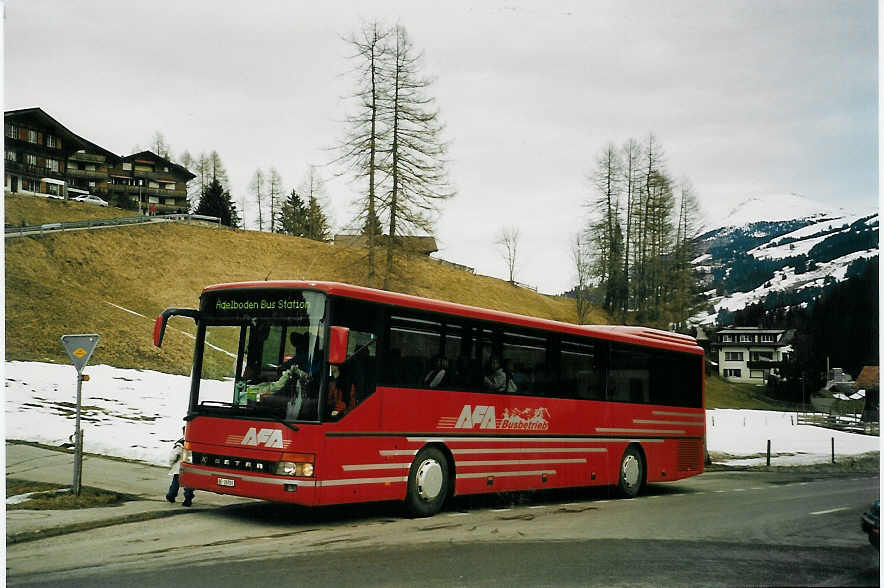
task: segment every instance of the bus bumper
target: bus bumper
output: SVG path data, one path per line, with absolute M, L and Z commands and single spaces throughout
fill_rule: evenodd
M 180 479 L 181 486 L 209 492 L 280 502 L 286 502 L 309 506 L 316 506 L 317 490 L 317 481 L 313 479 L 263 475 L 258 475 L 253 473 L 237 472 L 187 464 L 181 464 Z

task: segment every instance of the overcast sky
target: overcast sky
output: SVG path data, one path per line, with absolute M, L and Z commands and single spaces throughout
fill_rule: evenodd
M 430 91 L 437 101 L 450 145 L 450 177 L 459 194 L 443 206 L 437 232 L 441 257 L 477 268 L 477 272 L 505 278 L 505 263 L 492 241 L 502 226 L 518 226 L 521 234 L 517 279 L 553 294 L 569 289 L 575 280 L 568 244 L 584 223 L 592 192 L 586 178 L 603 146 L 654 133 L 663 147 L 670 176 L 692 181 L 707 217 L 716 224 L 746 196 L 795 192 L 828 206 L 870 211 L 878 208 L 878 73 L 877 4 L 872 1 L 599 1 L 555 2 L 520 0 L 439 3 L 425 0 L 358 2 L 303 2 L 11 0 L 5 10 L 5 109 L 41 107 L 74 132 L 120 155 L 148 146 L 155 131 L 163 132 L 175 155 L 217 150 L 228 170 L 234 199 L 240 203 L 257 168 L 277 167 L 287 188 L 301 184 L 309 164 L 324 166 L 344 131 L 348 95 L 354 88 L 348 45 L 341 40 L 372 19 L 404 25 L 417 49 L 424 51 L 423 72 L 436 80 Z M 339 228 L 352 218 L 353 185 L 323 166 L 334 221 Z

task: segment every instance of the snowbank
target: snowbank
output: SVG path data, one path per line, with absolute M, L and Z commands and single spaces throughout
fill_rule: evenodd
M 84 448 L 89 452 L 138 460 L 164 466 L 169 447 L 179 436 L 188 401 L 189 378 L 152 371 L 126 370 L 103 365 L 86 367 L 91 380 L 83 384 L 81 425 L 84 430 Z M 835 438 L 836 455 L 853 455 L 880 450 L 879 438 L 839 432 L 816 427 L 794 425 L 795 413 L 747 410 L 718 410 L 707 411 L 707 446 L 709 451 L 737 457 L 755 456 L 765 453 L 767 439 L 772 441 L 773 465 L 825 462 L 830 459 L 831 437 Z M 32 362 L 5 362 L 6 416 L 6 438 L 57 445 L 67 442 L 74 430 L 76 402 L 76 372 L 73 366 Z M 726 463 L 750 464 L 765 460 L 757 457 L 752 460 L 731 460 Z

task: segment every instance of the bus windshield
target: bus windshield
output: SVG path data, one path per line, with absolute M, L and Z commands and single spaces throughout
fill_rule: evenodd
M 201 327 L 198 331 L 198 360 L 195 364 L 195 385 L 191 408 L 197 413 L 249 418 L 265 418 L 289 421 L 318 421 L 320 390 L 325 354 L 325 295 L 319 292 L 305 291 L 252 290 L 247 292 L 211 292 L 204 294 L 201 305 Z

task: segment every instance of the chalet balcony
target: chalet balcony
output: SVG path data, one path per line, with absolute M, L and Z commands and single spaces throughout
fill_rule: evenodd
M 34 165 L 29 165 L 21 162 L 5 160 L 5 171 L 15 173 L 23 174 L 28 176 L 41 178 L 46 177 L 59 180 L 64 181 L 64 172 L 58 172 L 52 171 L 44 166 Z
M 107 158 L 103 155 L 85 153 L 81 153 L 77 152 L 70 155 L 68 160 L 74 161 L 96 163 L 105 163 Z
M 72 178 L 81 178 L 97 180 L 103 180 L 107 179 L 107 172 L 102 170 L 81 170 L 68 167 L 67 171 L 67 175 Z
M 748 369 L 752 370 L 769 369 L 778 369 L 783 368 L 784 362 L 780 361 L 766 360 L 748 360 L 747 365 Z
M 187 194 L 185 190 L 168 190 L 161 188 L 153 188 L 146 186 L 133 186 L 121 184 L 109 184 L 108 188 L 110 192 L 120 193 L 124 193 L 132 195 L 141 195 L 142 197 L 151 196 L 156 196 L 168 198 L 186 198 Z

